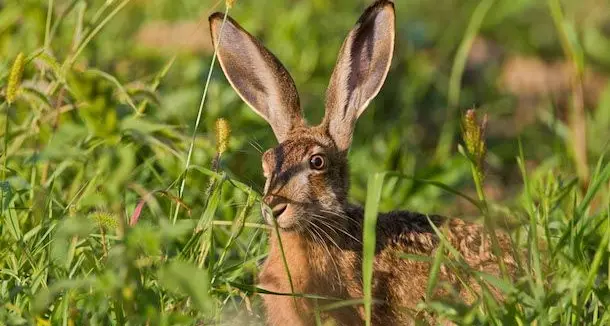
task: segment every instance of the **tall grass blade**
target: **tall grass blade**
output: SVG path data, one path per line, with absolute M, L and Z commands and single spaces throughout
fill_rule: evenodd
M 576 317 L 576 324 L 580 324 L 581 311 L 585 305 L 587 299 L 590 295 L 596 279 L 600 274 L 600 269 L 602 262 L 605 257 L 610 257 L 609 253 L 610 251 L 608 247 L 610 243 L 610 230 L 606 230 L 605 234 L 599 244 L 592 261 L 588 271 L 586 280 L 584 288 L 580 292 L 580 296 L 578 302 L 576 306 L 576 311 L 574 314 Z M 609 212 L 610 214 L 610 207 Z
M 365 314 L 365 325 L 370 326 L 371 324 L 373 298 L 372 292 L 374 261 L 376 246 L 376 229 L 379 206 L 383 184 L 386 173 L 375 173 L 370 176 L 367 185 L 367 193 L 364 216 L 363 241 L 363 256 L 362 263 L 363 287 Z
M 436 249 L 433 261 L 430 268 L 426 290 L 426 301 L 432 301 L 433 299 L 434 291 L 438 282 L 440 274 L 442 264 L 445 257 L 444 252 L 444 244 L 445 243 L 441 242 Z
M 280 250 L 282 262 L 287 276 L 290 288 L 291 293 L 295 295 L 295 292 L 293 280 L 287 260 L 286 255 L 281 237 L 281 233 L 276 219 L 273 219 L 274 223 L 274 231 L 278 242 L 278 246 Z M 293 296 L 295 307 L 298 307 L 297 300 L 296 301 L 297 296 Z M 271 210 L 265 206 L 263 209 Z M 269 210 L 268 214 L 273 214 Z
M 483 22 L 488 12 L 496 0 L 482 0 L 476 6 L 471 16 L 463 38 L 458 48 L 451 71 L 448 94 L 448 108 L 445 123 L 441 131 L 437 148 L 436 155 L 437 160 L 444 160 L 448 157 L 456 128 L 454 119 L 456 111 L 458 108 L 461 89 L 461 82 L 469 52 Z
M 587 141 L 587 122 L 585 110 L 583 78 L 584 66 L 584 57 L 576 39 L 576 33 L 568 28 L 570 27 L 564 19 L 562 7 L 560 0 L 548 0 L 549 11 L 555 25 L 564 54 L 568 59 L 573 69 L 571 79 L 571 110 L 569 118 L 569 122 L 571 134 L 569 141 L 572 146 L 571 151 L 579 178 L 583 187 L 589 183 L 590 172 L 588 164 Z
M 195 142 L 197 133 L 201 119 L 203 108 L 207 95 L 212 73 L 214 68 L 217 57 L 218 48 L 222 42 L 222 38 L 219 38 L 218 42 L 215 47 L 207 77 L 203 93 L 201 99 L 196 120 L 187 155 L 185 166 L 185 170 L 183 174 L 178 194 L 178 197 L 182 198 L 186 182 L 187 173 L 188 173 L 192 157 Z M 229 8 L 228 5 L 225 10 L 223 19 L 219 33 L 219 35 L 223 35 L 222 32 L 225 24 Z M 175 223 L 177 219 L 179 211 L 179 207 L 176 207 L 173 218 L 172 217 L 172 222 Z
M 107 23 L 111 21 L 113 17 L 125 7 L 131 0 L 123 0 L 91 31 L 79 45 L 72 56 L 68 59 L 66 63 L 69 67 L 74 63 L 81 53 L 89 43 L 103 28 Z

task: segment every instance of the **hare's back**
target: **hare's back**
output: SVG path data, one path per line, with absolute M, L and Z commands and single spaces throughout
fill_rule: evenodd
M 418 303 L 424 299 L 429 279 L 431 265 L 441 240 L 432 226 L 442 233 L 448 243 L 459 252 L 462 257 L 472 269 L 500 276 L 499 261 L 493 251 L 491 238 L 482 225 L 475 223 L 470 223 L 460 219 L 448 218 L 436 215 L 427 215 L 405 211 L 398 211 L 379 215 L 378 221 L 376 257 L 374 265 L 375 280 L 374 291 L 378 298 L 382 297 L 387 304 L 378 307 L 380 314 L 375 314 L 380 318 L 379 322 L 400 320 L 409 324 L 413 315 L 418 313 L 416 308 Z M 476 296 L 459 281 L 469 279 L 468 287 L 479 293 L 480 287 L 477 281 L 466 275 L 461 275 L 446 264 L 441 264 L 439 282 L 447 282 L 454 285 L 454 293 L 466 302 L 472 302 Z M 496 232 L 502 259 L 511 275 L 517 266 L 511 255 L 509 236 L 502 232 Z M 451 294 L 443 287 L 437 286 L 436 296 L 450 300 Z M 455 259 L 447 249 L 445 253 L 449 259 Z M 392 316 L 389 320 L 383 320 L 383 315 Z M 492 288 L 493 293 L 500 296 L 499 292 Z
M 407 211 L 397 211 L 381 214 L 378 219 L 377 236 L 377 251 L 380 252 L 388 249 L 402 251 L 406 253 L 427 255 L 434 253 L 441 241 L 437 232 L 441 233 L 446 241 L 459 252 L 469 265 L 475 266 L 495 259 L 491 234 L 479 223 L 469 222 L 456 218 L 449 218 L 437 215 L 428 215 Z M 511 241 L 507 234 L 497 229 L 495 235 L 500 252 L 507 263 L 512 263 L 511 255 Z

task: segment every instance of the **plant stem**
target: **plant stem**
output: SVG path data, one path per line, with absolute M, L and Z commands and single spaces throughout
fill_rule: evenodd
M 218 44 L 216 44 L 213 55 L 209 71 L 207 76 L 203 94 L 201 99 L 195 124 L 189 148 L 187 155 L 187 159 L 185 165 L 185 169 L 182 178 L 178 194 L 178 198 L 182 199 L 183 194 L 185 186 L 187 174 L 190 166 L 195 141 L 197 133 L 201 119 L 203 108 L 207 94 L 213 70 L 214 65 L 216 61 L 217 56 L 218 48 L 221 42 L 222 38 L 219 38 Z M 225 23 L 229 8 L 227 6 L 224 13 L 223 21 L 221 25 L 220 31 L 220 35 L 222 35 L 222 31 Z M 175 225 L 177 218 L 180 208 L 181 207 L 177 206 L 172 219 L 172 223 Z

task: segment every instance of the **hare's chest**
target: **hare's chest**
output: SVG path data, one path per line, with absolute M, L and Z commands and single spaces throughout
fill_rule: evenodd
M 347 298 L 351 296 L 352 292 L 361 292 L 347 290 L 360 285 L 359 281 L 353 270 L 356 263 L 349 259 L 345 259 L 345 254 L 327 247 L 319 248 L 303 239 L 288 235 L 281 235 L 282 246 L 280 247 L 275 237 L 271 236 L 270 251 L 259 275 L 259 286 L 264 289 L 284 293 L 295 293 Z

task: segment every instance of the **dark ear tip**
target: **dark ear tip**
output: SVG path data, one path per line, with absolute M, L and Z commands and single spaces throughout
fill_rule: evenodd
M 224 13 L 220 12 L 215 12 L 211 14 L 208 19 L 209 23 L 212 24 L 218 21 L 222 22 L 222 21 L 224 17 Z
M 219 36 L 216 31 L 220 29 L 220 28 L 224 21 L 226 24 L 225 28 L 233 28 L 242 29 L 238 23 L 228 15 L 226 17 L 226 22 L 225 19 L 225 13 L 219 12 L 213 12 L 208 18 L 210 30 L 212 37 L 212 41 L 214 45 L 218 36 Z
M 366 12 L 379 11 L 386 9 L 390 9 L 393 13 L 395 9 L 395 4 L 393 0 L 379 0 L 375 2 L 368 8 L 367 8 Z
M 377 1 L 370 6 L 372 7 L 388 7 L 394 8 L 395 4 L 393 0 L 379 0 Z
M 375 16 L 380 13 L 384 11 L 388 11 L 388 9 L 393 16 L 395 11 L 394 6 L 394 1 L 390 0 L 378 0 L 366 8 L 357 23 L 362 23 L 370 17 Z

